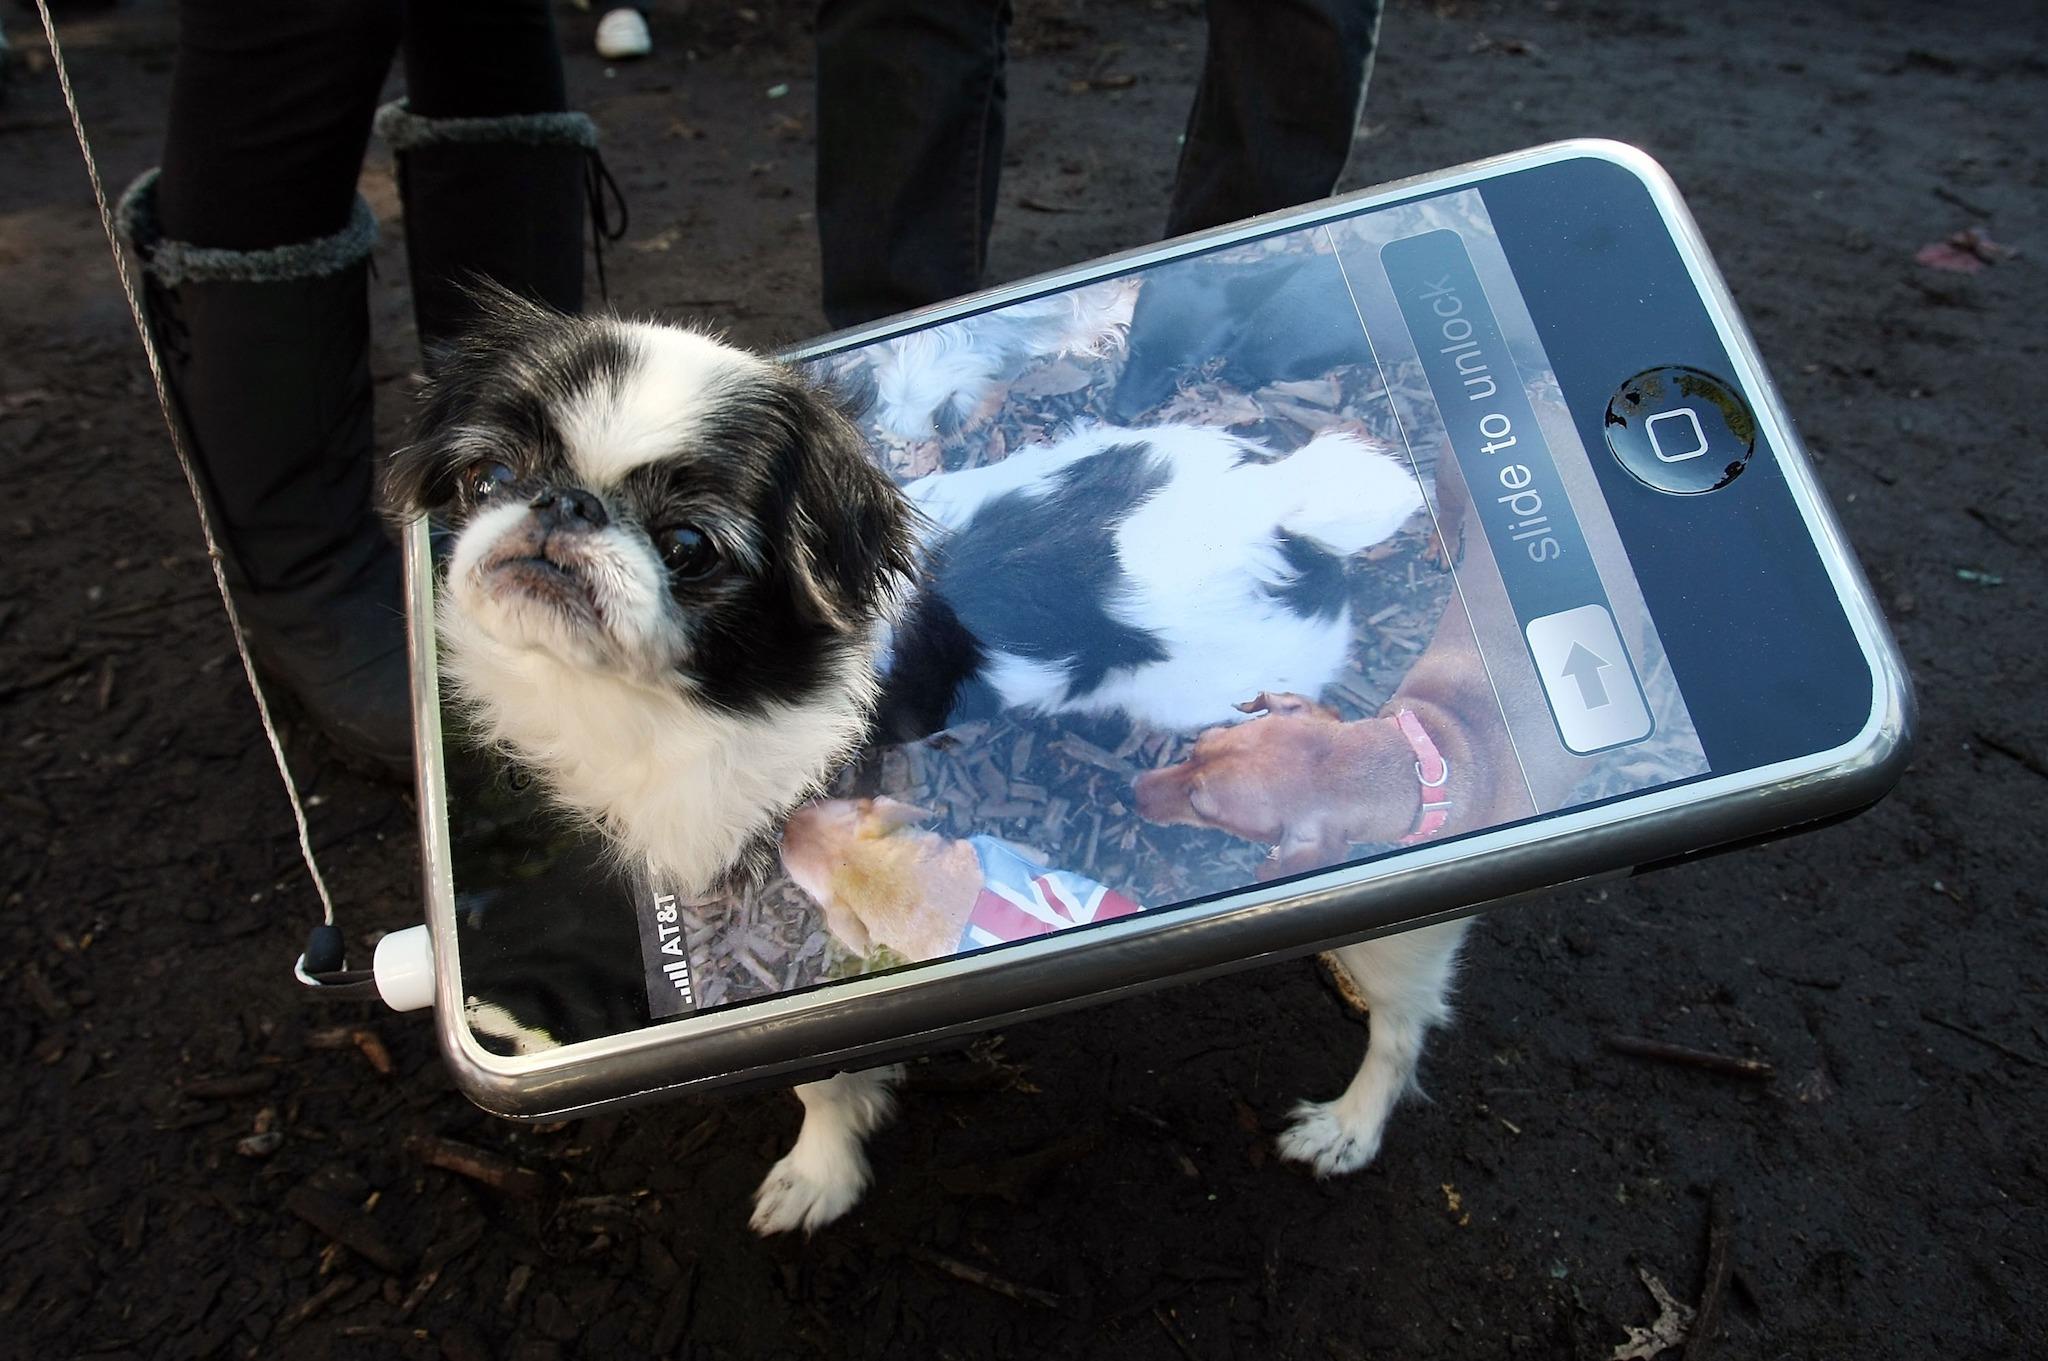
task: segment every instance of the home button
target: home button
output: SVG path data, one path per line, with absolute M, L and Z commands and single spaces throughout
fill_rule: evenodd
M 1605 434 L 1611 453 L 1634 477 L 1656 490 L 1677 494 L 1701 494 L 1728 485 L 1743 471 L 1753 451 L 1756 431 L 1753 415 L 1732 386 L 1700 370 L 1676 365 L 1647 369 L 1624 382 L 1609 403 L 1605 418 Z

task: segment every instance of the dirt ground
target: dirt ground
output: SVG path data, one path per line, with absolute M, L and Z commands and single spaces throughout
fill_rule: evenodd
M 2042 344 L 2048 12 L 2024 0 L 1942 9 L 1881 4 L 1393 3 L 1351 180 L 1368 184 L 1570 134 L 1639 142 L 1674 172 L 1735 288 L 1917 673 L 1924 721 L 1914 767 L 1894 797 L 1853 823 L 1776 846 L 1499 910 L 1475 932 L 1456 1021 L 1424 1063 L 1431 1100 L 1404 1108 L 1370 1171 L 1327 1183 L 1275 1162 L 1270 1140 L 1294 1099 L 1338 1090 L 1365 1036 L 1311 963 L 1292 963 L 1011 1030 L 998 1044 L 922 1066 L 901 1120 L 875 1141 L 876 1190 L 851 1218 L 805 1243 L 746 1234 L 748 1193 L 796 1129 L 796 1103 L 768 1091 L 534 1129 L 493 1121 L 451 1091 L 423 1020 L 307 1001 L 287 970 L 316 908 L 227 638 L 31 17 L 0 10 L 21 62 L 0 115 L 0 441 L 9 479 L 0 598 L 0 1004 L 8 1069 L 0 1153 L 0 1350 L 23 1356 L 558 1357 L 1612 1357 L 1674 1297 L 1663 1338 L 1683 1338 L 1717 1238 L 1732 1269 L 1715 1328 L 1665 1355 L 1796 1358 L 2041 1355 L 2048 1336 L 2044 786 Z M 714 317 L 747 343 L 789 342 L 821 328 L 810 201 L 811 74 L 801 7 L 656 4 L 657 57 L 609 71 L 589 55 L 589 17 L 564 11 L 572 91 L 600 123 L 635 226 L 608 263 L 620 307 Z M 1193 3 L 1020 0 L 1010 161 L 991 276 L 1011 278 L 1143 242 L 1157 231 L 1204 29 Z M 356 942 L 419 919 L 414 811 L 295 738 L 324 866 Z M 135 1 L 75 22 L 70 50 L 103 165 L 116 187 L 155 159 L 170 53 L 168 8 Z M 387 153 L 373 148 L 365 186 L 387 227 L 375 302 L 382 425 L 396 439 L 414 361 Z M 1620 1034 L 1768 1060 L 1767 1082 L 1614 1053 Z M 2020 254 L 1973 274 L 1916 264 L 1917 249 L 1975 225 Z M 433 1166 L 439 1136 L 527 1169 L 495 1186 Z

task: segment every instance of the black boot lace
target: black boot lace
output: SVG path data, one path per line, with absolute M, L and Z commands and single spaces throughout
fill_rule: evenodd
M 606 303 L 610 301 L 604 258 L 606 243 L 620 241 L 628 228 L 628 210 L 621 188 L 606 166 L 600 153 L 594 148 L 587 152 L 585 162 L 585 186 L 592 227 L 597 279 L 601 295 Z

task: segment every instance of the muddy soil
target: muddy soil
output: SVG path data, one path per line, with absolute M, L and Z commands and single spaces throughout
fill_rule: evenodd
M 1275 1162 L 1270 1141 L 1293 1100 L 1335 1093 L 1358 1060 L 1363 1027 L 1306 961 L 1033 1024 L 920 1069 L 903 1119 L 875 1141 L 876 1189 L 853 1216 L 807 1243 L 746 1234 L 748 1193 L 796 1129 L 796 1103 L 768 1091 L 534 1129 L 495 1122 L 451 1091 L 422 1020 L 307 1002 L 287 969 L 316 910 L 98 232 L 48 63 L 21 7 L 1 14 L 21 62 L 0 113 L 0 444 L 8 477 L 0 599 L 0 1040 L 9 1069 L 0 1152 L 0 1350 L 23 1356 L 560 1357 L 1611 1357 L 1673 1297 L 1666 1341 L 1707 1289 L 1716 1238 L 1730 1267 L 1715 1326 L 1685 1357 L 2039 1356 L 2048 1308 L 2044 785 L 2042 337 L 2048 74 L 2040 6 L 1730 3 L 1710 7 L 1394 2 L 1350 182 L 1363 185 L 1569 134 L 1639 142 L 1674 172 L 1737 292 L 1918 675 L 1924 727 L 1914 766 L 1895 796 L 1855 822 L 1775 846 L 1499 910 L 1475 932 L 1455 1023 L 1426 1057 L 1428 1101 L 1404 1108 L 1370 1171 L 1327 1183 Z M 573 93 L 601 124 L 635 222 L 608 269 L 621 308 L 712 318 L 746 343 L 777 344 L 821 330 L 810 201 L 811 75 L 802 7 L 656 4 L 657 56 L 609 70 L 590 55 L 590 18 L 564 10 Z M 1144 242 L 1157 232 L 1204 30 L 1194 4 L 1024 0 L 1015 42 L 1013 131 L 991 277 L 1011 278 Z M 319 852 L 356 946 L 420 917 L 413 808 L 292 733 Z M 154 161 L 171 49 L 166 5 L 135 0 L 70 25 L 79 92 L 112 184 Z M 373 148 L 364 186 L 387 227 L 375 297 L 382 427 L 396 440 L 415 363 L 388 155 Z M 1615 1053 L 1623 1034 L 1769 1061 L 1765 1082 Z M 1916 264 L 1918 248 L 1974 226 L 2020 253 L 1973 274 Z M 503 1163 L 494 1184 L 448 1170 L 437 1138 Z

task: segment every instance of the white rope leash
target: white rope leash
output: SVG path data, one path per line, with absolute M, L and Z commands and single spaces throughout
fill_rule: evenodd
M 223 560 L 194 467 L 172 407 L 156 345 L 147 325 L 120 243 L 98 168 L 83 123 L 47 0 L 35 1 L 73 130 L 85 164 L 100 219 L 111 252 L 119 282 L 143 348 L 160 409 L 194 506 L 211 568 L 248 685 L 295 819 L 301 856 L 322 905 L 324 924 L 334 925 L 333 903 L 311 847 L 307 818 L 242 631 L 239 616 L 225 578 Z

